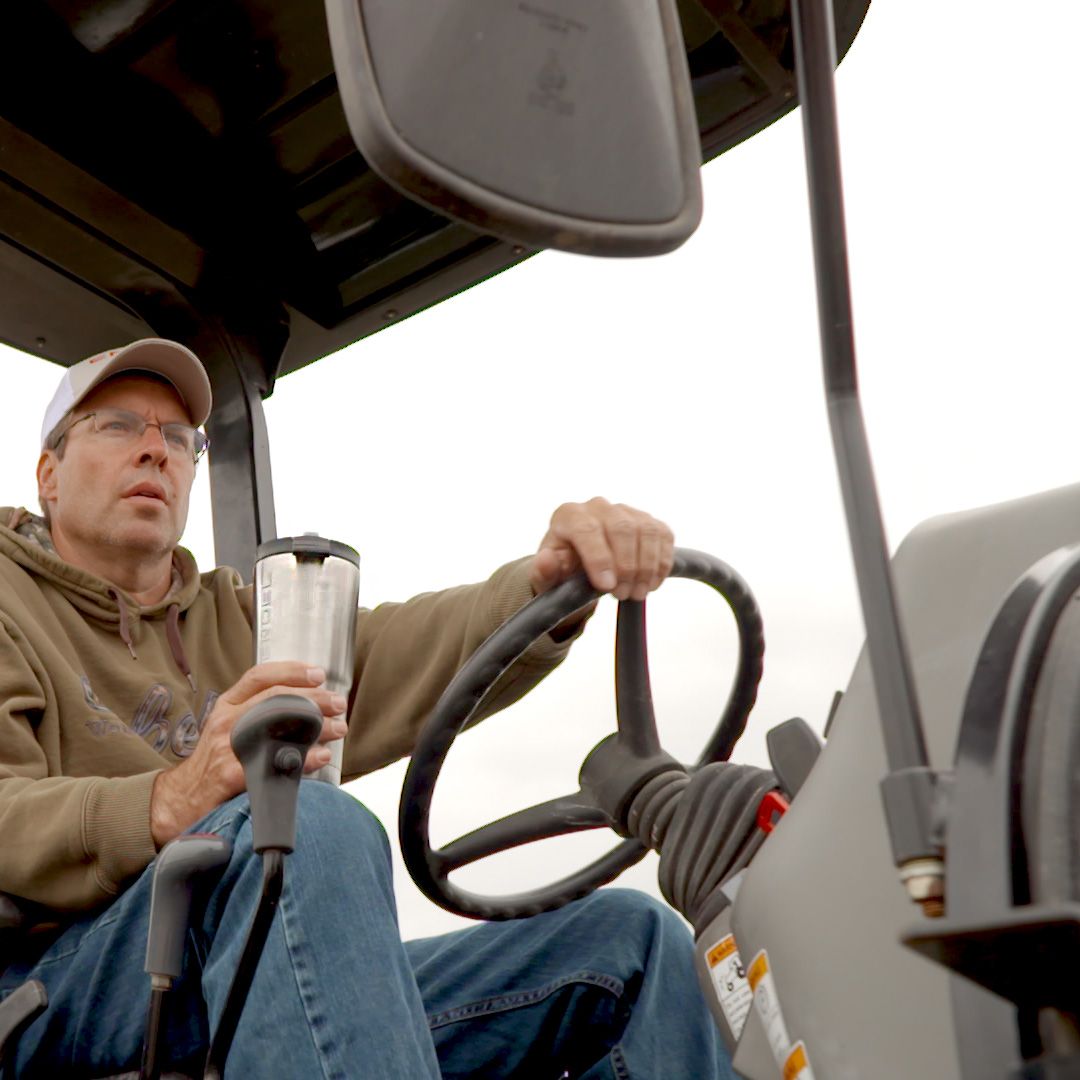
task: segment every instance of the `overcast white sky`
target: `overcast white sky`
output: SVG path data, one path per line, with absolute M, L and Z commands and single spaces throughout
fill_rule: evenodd
M 500 563 L 535 549 L 556 504 L 597 494 L 645 508 L 670 522 L 680 543 L 712 551 L 740 569 L 758 595 L 766 625 L 766 674 L 740 758 L 761 762 L 765 730 L 795 713 L 821 727 L 834 689 L 845 686 L 862 636 L 822 397 L 799 113 L 705 168 L 705 222 L 683 250 L 659 259 L 607 263 L 551 253 L 283 380 L 268 406 L 280 534 L 316 529 L 360 549 L 364 605 L 483 577 Z M 1071 0 L 1043 4 L 1037 21 L 1006 0 L 877 0 L 838 77 L 858 346 L 866 416 L 891 543 L 925 517 L 1073 482 L 1078 474 L 1077 255 L 1080 233 L 1073 69 L 1080 10 Z M 613 728 L 610 604 L 561 670 L 527 701 L 464 738 L 451 754 L 435 805 L 436 840 L 443 842 L 495 816 L 573 788 L 586 750 Z M 673 582 L 650 604 L 651 658 L 662 740 L 674 754 L 693 757 L 722 708 L 734 641 L 721 604 L 704 587 Z M 40 418 L 60 372 L 49 364 L 4 349 L 7 431 L 0 501 L 32 504 Z M 552 880 L 607 843 L 592 836 L 543 844 L 462 876 L 462 883 L 497 893 Z M 456 925 L 418 894 L 398 868 L 403 931 L 411 937 Z M 392 768 L 352 786 L 394 832 L 402 768 Z M 186 539 L 205 568 L 214 562 L 204 475 Z M 629 880 L 655 889 L 655 867 L 647 862 Z

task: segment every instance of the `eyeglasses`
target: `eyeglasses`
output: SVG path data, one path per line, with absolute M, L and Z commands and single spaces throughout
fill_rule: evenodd
M 203 432 L 187 424 L 176 422 L 158 424 L 146 421 L 136 413 L 116 408 L 104 408 L 83 415 L 69 424 L 55 441 L 56 447 L 72 428 L 86 420 L 90 420 L 95 434 L 103 438 L 120 443 L 134 443 L 143 436 L 148 427 L 157 427 L 168 451 L 187 455 L 193 463 L 197 463 L 209 447 L 209 439 Z

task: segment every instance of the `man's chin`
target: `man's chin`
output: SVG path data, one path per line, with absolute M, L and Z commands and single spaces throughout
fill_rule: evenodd
M 162 521 L 134 521 L 125 523 L 119 523 L 110 531 L 109 540 L 111 546 L 123 548 L 146 555 L 160 555 L 172 550 L 179 541 L 179 535 Z

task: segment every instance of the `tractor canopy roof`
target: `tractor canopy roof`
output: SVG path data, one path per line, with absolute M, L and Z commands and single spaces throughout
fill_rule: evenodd
M 532 249 L 475 231 L 405 197 L 373 173 L 351 136 L 338 86 L 322 0 L 8 0 L 0 14 L 0 341 L 64 365 L 131 339 L 160 334 L 198 345 L 198 328 L 210 320 L 260 358 L 264 394 L 276 379 L 529 257 Z M 788 0 L 677 0 L 704 159 L 708 161 L 771 123 L 797 104 Z M 837 55 L 850 47 L 870 0 L 836 0 Z

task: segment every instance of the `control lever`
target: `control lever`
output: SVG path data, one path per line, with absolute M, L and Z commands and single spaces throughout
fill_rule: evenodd
M 296 695 L 277 695 L 254 706 L 235 724 L 231 737 L 232 748 L 243 766 L 250 800 L 254 851 L 261 854 L 273 849 L 288 854 L 294 849 L 297 785 L 302 776 L 305 754 L 321 732 L 323 718 L 320 710 L 309 699 Z
M 205 1074 L 206 1080 L 220 1079 L 283 888 L 284 878 L 284 856 L 295 848 L 296 802 L 306 754 L 322 729 L 323 719 L 321 711 L 309 698 L 289 694 L 274 696 L 255 705 L 236 722 L 231 735 L 231 745 L 242 765 L 250 801 L 254 851 L 263 857 L 263 880 L 262 891 L 218 1027 L 212 1039 Z
M 773 727 L 767 734 L 766 739 L 771 766 L 782 789 L 790 800 L 794 798 L 807 778 L 822 749 L 822 741 L 806 721 L 798 716 Z
M 48 997 L 44 986 L 39 980 L 29 980 L 10 993 L 0 1004 L 0 1075 L 4 1074 L 5 1059 L 24 1029 L 47 1007 Z
M 140 1080 L 158 1080 L 160 1073 L 159 1053 L 165 997 L 182 970 L 185 937 L 189 926 L 192 899 L 197 882 L 206 875 L 220 871 L 227 864 L 233 848 L 228 840 L 213 834 L 187 834 L 172 840 L 160 852 L 154 865 L 148 938 L 144 970 L 151 976 L 151 998 L 148 1008 Z

